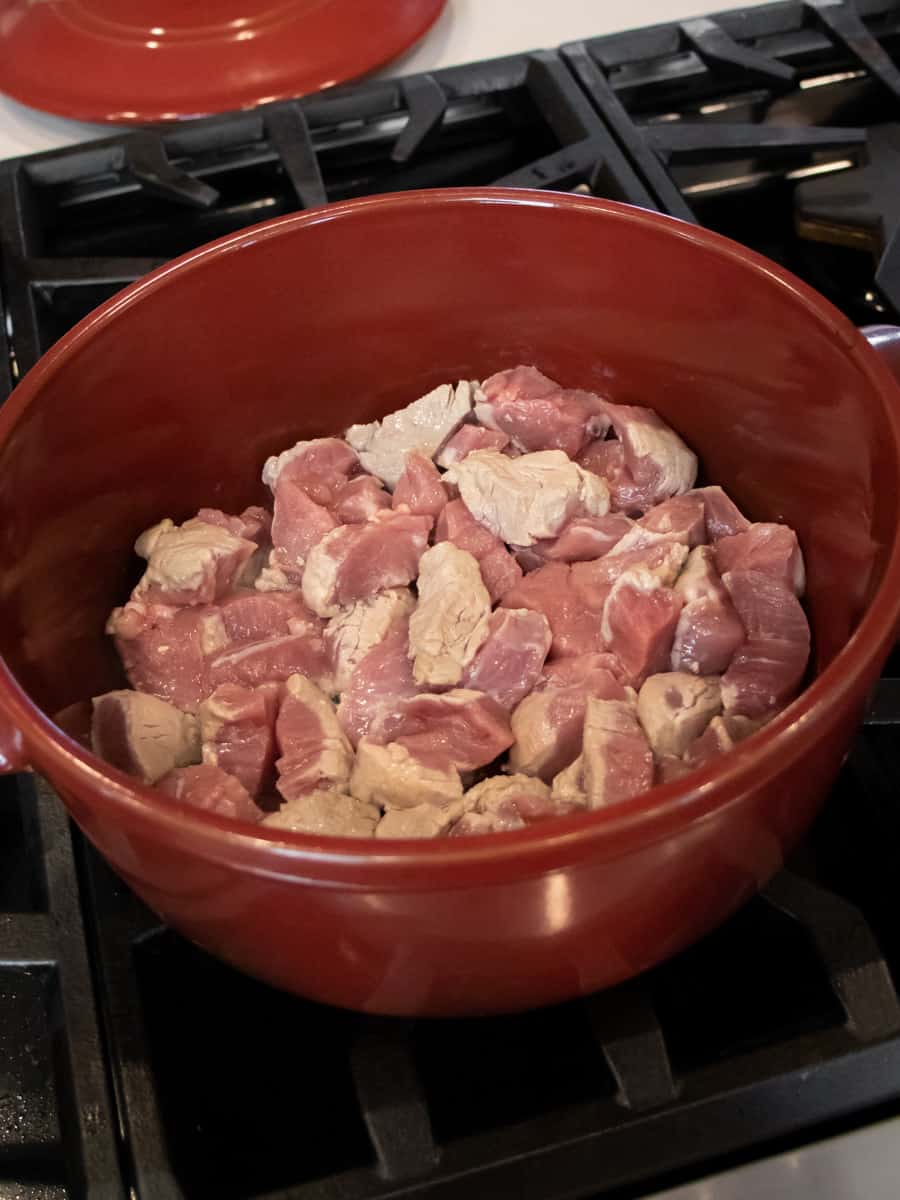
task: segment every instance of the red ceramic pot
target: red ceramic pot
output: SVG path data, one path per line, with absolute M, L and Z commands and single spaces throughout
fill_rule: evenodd
M 0 741 L 8 770 L 29 764 L 52 780 L 79 826 L 139 895 L 181 933 L 251 974 L 321 1001 L 382 1013 L 456 1014 L 519 1009 L 605 987 L 645 969 L 715 926 L 768 879 L 811 822 L 844 756 L 895 633 L 900 607 L 898 384 L 863 336 L 821 297 L 764 259 L 716 235 L 649 212 L 580 197 L 504 190 L 456 190 L 363 199 L 253 227 L 162 268 L 102 306 L 53 348 L 0 411 Z M 570 385 L 608 389 L 619 401 L 652 405 L 690 441 L 711 480 L 722 481 L 752 517 L 787 521 L 797 530 L 807 558 L 815 680 L 770 726 L 701 772 L 616 807 L 505 835 L 418 843 L 326 839 L 261 830 L 177 806 L 90 756 L 45 715 L 120 683 L 103 623 L 135 577 L 131 546 L 136 533 L 166 514 L 180 521 L 205 503 L 232 510 L 262 499 L 258 468 L 267 454 L 299 438 L 331 434 L 400 406 L 446 379 L 476 377 L 523 360 Z

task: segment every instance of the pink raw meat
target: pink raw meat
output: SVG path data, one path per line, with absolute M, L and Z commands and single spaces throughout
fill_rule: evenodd
M 611 508 L 629 513 L 644 511 L 668 497 L 686 492 L 694 486 L 698 460 L 673 430 L 652 409 L 606 403 L 603 406 L 612 423 L 619 442 L 594 442 L 585 448 L 578 460 L 581 465 L 606 479 L 611 490 Z
M 272 518 L 266 509 L 258 506 L 250 506 L 238 516 L 232 516 L 214 508 L 201 508 L 197 514 L 197 519 L 208 524 L 217 525 L 226 529 L 237 537 L 244 538 L 260 545 L 268 539 Z
M 286 801 L 318 789 L 344 791 L 349 783 L 353 757 L 352 749 L 340 725 L 333 704 L 311 681 L 295 675 L 285 685 L 275 726 L 275 737 L 280 755 L 276 764 L 278 776 L 277 790 Z
M 338 526 L 338 522 L 328 509 L 315 502 L 300 484 L 292 479 L 286 467 L 277 478 L 274 495 L 274 513 L 271 532 L 273 547 L 270 565 L 280 568 L 290 581 L 299 583 L 302 578 L 304 565 L 310 550 L 327 534 Z
M 695 496 L 684 495 L 671 497 L 652 507 L 630 529 L 615 546 L 615 554 L 621 554 L 663 543 L 684 545 L 691 548 L 706 541 L 705 511 L 702 500 Z
M 574 568 L 564 563 L 550 563 L 528 574 L 503 595 L 500 603 L 503 608 L 526 609 L 543 614 L 548 620 L 552 634 L 551 657 L 555 658 L 588 654 L 602 650 L 603 646 L 600 629 L 600 612 L 590 610 L 573 588 L 572 575 Z
M 385 743 L 391 741 L 398 725 L 398 710 L 401 702 L 418 694 L 421 689 L 415 684 L 412 661 L 409 656 L 408 620 L 402 620 L 396 624 L 380 642 L 368 652 L 355 669 L 350 686 L 342 695 L 338 709 L 338 718 L 354 747 L 363 736 L 371 735 L 374 740 Z
M 341 438 L 322 438 L 300 443 L 266 462 L 262 479 L 275 491 L 281 479 L 289 479 L 302 488 L 315 504 L 327 507 L 332 505 L 346 482 L 360 467 L 357 453 Z
M 610 513 L 601 517 L 582 516 L 571 519 L 555 538 L 539 540 L 525 551 L 531 558 L 523 559 L 521 550 L 516 552 L 520 564 L 531 563 L 530 569 L 541 564 L 542 560 L 572 563 L 597 559 L 609 553 L 632 529 L 634 523 L 621 513 Z
M 612 512 L 639 515 L 653 504 L 647 489 L 637 484 L 625 463 L 625 450 L 622 442 L 615 439 L 601 440 L 590 442 L 577 458 L 579 465 L 603 478 L 608 484 L 610 495 L 610 507 Z
M 743 532 L 720 538 L 715 544 L 716 566 L 721 575 L 731 571 L 752 571 L 766 574 L 781 582 L 799 596 L 803 594 L 805 586 L 805 573 L 803 559 L 795 532 L 786 525 L 774 523 L 755 523 Z
M 436 461 L 440 467 L 446 468 L 464 460 L 467 455 L 476 450 L 492 449 L 503 450 L 509 445 L 509 437 L 503 432 L 471 424 L 464 424 L 448 441 L 438 455 Z
M 476 417 L 484 425 L 508 434 L 516 448 L 524 452 L 559 449 L 573 459 L 591 438 L 606 432 L 610 421 L 603 412 L 601 400 L 591 393 L 563 388 L 532 366 L 518 366 L 493 375 L 482 384 L 485 400 L 475 406 Z
M 571 586 L 574 592 L 576 601 L 591 613 L 602 615 L 607 598 L 614 583 L 627 572 L 641 571 L 653 576 L 664 586 L 671 586 L 676 580 L 688 554 L 687 548 L 681 544 L 662 541 L 649 546 L 621 553 L 616 549 L 599 559 L 589 562 L 573 564 L 571 568 Z
M 675 585 L 675 590 L 685 603 L 679 616 L 672 647 L 671 668 L 676 671 L 687 671 L 697 675 L 721 674 L 728 668 L 735 652 L 744 640 L 744 629 L 715 566 L 713 547 L 699 546 L 692 551 L 684 568 Z
M 722 680 L 722 697 L 726 713 L 758 718 L 784 706 L 792 697 L 801 683 L 809 657 L 810 633 L 806 616 L 794 593 L 778 579 L 758 571 L 738 570 L 726 574 L 723 579 L 747 634 L 746 640 L 736 653 Z
M 595 687 L 601 687 L 601 695 L 607 684 L 607 675 L 611 674 L 615 679 L 624 682 L 624 674 L 622 665 L 613 653 L 601 652 L 578 657 L 557 659 L 545 665 L 541 676 L 535 686 L 535 690 L 541 691 L 551 688 L 559 688 L 580 685 L 586 687 L 589 692 Z
M 212 603 L 230 590 L 236 583 L 248 561 L 258 549 L 255 542 L 235 535 L 222 524 L 210 524 L 193 517 L 179 527 L 167 519 L 141 534 L 135 542 L 135 551 L 147 560 L 147 568 L 132 595 L 148 603 L 183 606 Z
M 424 693 L 402 702 L 399 707 L 399 722 L 389 740 L 405 747 L 413 758 L 430 768 L 469 771 L 487 765 L 511 746 L 513 739 L 508 716 L 498 703 L 489 696 L 473 690 L 459 688 L 440 694 Z
M 713 485 L 692 489 L 687 495 L 700 497 L 704 505 L 708 541 L 712 542 L 724 537 L 743 532 L 750 528 L 750 523 L 720 486 Z
M 107 632 L 112 634 L 128 678 L 134 688 L 159 696 L 182 708 L 194 707 L 210 690 L 207 656 L 229 644 L 219 609 L 208 606 L 181 608 L 131 601 L 123 608 L 114 610 L 107 625 Z
M 307 608 L 298 589 L 292 591 L 260 592 L 253 589 L 244 589 L 235 592 L 221 601 L 218 608 L 227 637 L 230 642 L 259 640 L 307 632 L 314 633 L 323 629 L 323 622 Z
M 470 554 L 478 561 L 484 583 L 494 603 L 522 578 L 522 570 L 503 542 L 475 519 L 461 499 L 454 499 L 447 504 L 438 519 L 435 532 L 435 542 L 449 541 Z
M 583 787 L 591 808 L 604 807 L 624 801 L 649 789 L 654 783 L 654 762 L 651 750 L 631 703 L 617 700 L 590 698 L 585 717 L 582 756 Z
M 618 679 L 609 671 L 598 666 L 585 670 L 583 679 L 574 684 L 559 686 L 561 679 L 548 679 L 546 686 L 524 698 L 512 714 L 511 725 L 516 741 L 510 753 L 510 766 L 512 770 L 530 775 L 537 775 L 546 782 L 574 761 L 581 751 L 586 706 L 589 696 L 625 701 L 627 693 Z
M 694 769 L 718 757 L 734 747 L 734 742 L 728 731 L 725 721 L 720 717 L 715 717 L 700 736 L 695 739 L 684 753 L 682 760 L 687 768 Z
M 167 774 L 157 785 L 159 789 L 183 804 L 234 819 L 258 824 L 265 814 L 257 806 L 239 780 L 218 767 L 209 764 L 176 768 Z
M 203 762 L 220 768 L 236 778 L 252 797 L 271 789 L 274 782 L 275 744 L 274 731 L 281 687 L 278 683 L 265 683 L 253 689 L 234 684 L 222 684 L 201 705 L 199 711 L 201 729 Z
M 212 657 L 207 665 L 212 689 L 226 682 L 252 688 L 271 681 L 282 682 L 295 673 L 303 675 L 328 688 L 331 683 L 331 670 L 330 655 L 323 639 L 318 633 L 303 632 L 296 634 L 236 643 Z
M 606 644 L 622 664 L 632 686 L 638 687 L 649 675 L 666 670 L 669 665 L 674 636 L 683 600 L 670 588 L 664 587 L 655 579 L 647 580 L 645 572 L 626 571 L 612 586 L 603 610 L 602 633 Z
M 406 454 L 406 464 L 393 493 L 392 507 L 396 510 L 403 506 L 412 514 L 425 515 L 436 519 L 448 502 L 448 494 L 446 486 L 442 482 L 440 473 L 430 457 L 418 451 L 412 451 Z
M 461 686 L 483 692 L 492 697 L 504 710 L 509 711 L 532 690 L 539 676 L 550 647 L 552 637 L 548 621 L 543 614 L 531 610 L 500 609 L 492 613 L 488 621 L 488 636 L 463 674 Z
M 329 617 L 337 615 L 341 609 L 388 588 L 406 586 L 416 578 L 420 558 L 427 548 L 432 522 L 431 517 L 385 511 L 364 524 L 342 526 L 326 536 L 309 554 L 303 576 L 302 591 L 305 602 L 318 616 Z
M 359 475 L 346 482 L 338 491 L 331 512 L 340 524 L 354 524 L 366 522 L 375 516 L 378 511 L 391 508 L 391 496 L 384 488 L 381 481 L 370 475 Z

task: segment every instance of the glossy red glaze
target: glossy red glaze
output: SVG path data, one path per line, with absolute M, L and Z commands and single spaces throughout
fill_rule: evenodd
M 357 0 L 148 0 L 60 0 L 37 4 L 30 0 L 2 0 L 0 14 L 0 90 L 29 105 L 78 119 L 117 122 L 152 122 L 240 108 L 310 93 L 348 80 L 391 60 L 423 35 L 438 16 L 446 0 L 366 0 L 364 17 Z
M 604 987 L 651 966 L 717 924 L 766 880 L 810 823 L 844 756 L 890 644 L 900 608 L 896 495 L 900 494 L 900 389 L 862 335 L 820 297 L 763 259 L 711 233 L 647 212 L 581 197 L 509 191 L 459 190 L 364 199 L 252 228 L 164 268 L 108 302 L 51 350 L 0 411 L 0 710 L 22 732 L 34 766 L 50 777 L 88 837 L 147 902 L 186 935 L 252 974 L 322 1001 L 380 1012 L 445 1014 L 517 1009 Z M 116 661 L 101 627 L 133 578 L 132 539 L 164 514 L 181 520 L 205 503 L 235 511 L 260 499 L 259 464 L 275 449 L 382 415 L 448 378 L 477 377 L 524 360 L 569 386 L 608 388 L 621 402 L 651 404 L 693 444 L 711 480 L 722 481 L 752 517 L 787 521 L 797 529 L 806 554 L 817 679 L 772 725 L 705 770 L 615 808 L 512 834 L 419 843 L 324 839 L 246 828 L 173 803 L 102 765 L 45 717 L 119 683 Z

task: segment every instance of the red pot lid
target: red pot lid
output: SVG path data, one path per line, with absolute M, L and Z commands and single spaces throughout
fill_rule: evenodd
M 0 90 L 28 105 L 77 119 L 116 122 L 154 122 L 246 107 L 317 91 L 376 68 L 408 48 L 437 18 L 446 0 L 126 0 L 0 0 Z

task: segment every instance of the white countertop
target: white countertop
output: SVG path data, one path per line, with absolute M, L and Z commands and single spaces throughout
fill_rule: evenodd
M 448 0 L 445 11 L 426 36 L 413 49 L 378 74 L 384 76 L 411 73 L 540 48 L 553 47 L 566 41 L 707 13 L 712 9 L 730 7 L 726 0 L 639 0 Z M 0 95 L 0 159 L 42 151 L 109 134 L 114 127 L 81 123 L 32 110 Z M 733 7 L 754 7 L 766 0 L 737 0 Z

